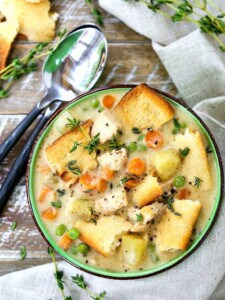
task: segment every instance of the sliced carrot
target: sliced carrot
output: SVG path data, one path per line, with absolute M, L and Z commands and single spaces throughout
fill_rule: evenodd
M 65 232 L 58 242 L 58 246 L 62 248 L 64 250 L 68 250 L 69 247 L 72 242 L 72 239 L 70 239 L 67 233 L 68 232 Z
M 108 95 L 104 96 L 104 97 L 102 101 L 103 106 L 109 109 L 113 107 L 114 104 L 116 99 L 115 98 L 115 97 L 111 95 Z
M 50 207 L 46 209 L 42 212 L 42 217 L 47 220 L 51 220 L 50 221 L 55 219 L 57 216 L 57 210 L 55 208 L 51 207 Z
M 44 186 L 41 191 L 38 197 L 38 201 L 40 202 L 44 202 L 42 201 L 46 200 L 47 194 L 53 190 L 49 187 L 48 186 Z
M 98 192 L 104 192 L 106 190 L 107 186 L 107 181 L 103 178 L 98 178 L 97 181 L 96 187 Z
M 163 137 L 160 131 L 155 130 L 151 130 L 153 131 L 150 131 L 146 134 L 145 139 L 147 146 L 152 149 L 156 149 L 161 147 L 163 143 Z
M 109 181 L 113 179 L 114 175 L 114 170 L 111 169 L 107 166 L 106 166 L 102 168 L 100 174 L 101 172 L 101 177 L 107 181 Z
M 136 187 L 140 182 L 137 180 L 133 179 L 129 179 L 128 181 L 124 183 L 124 186 L 130 189 L 132 189 Z
M 52 172 L 50 167 L 47 165 L 42 165 L 40 168 L 41 172 L 46 173 L 51 173 Z
M 131 175 L 132 174 L 139 176 L 143 174 L 144 174 L 146 168 L 146 164 L 145 163 L 142 159 L 138 158 L 132 158 L 128 163 L 128 171 Z
M 190 194 L 190 191 L 188 189 L 184 188 L 185 189 L 181 189 L 177 195 L 177 197 L 179 200 L 186 199 L 187 199 Z
M 87 190 L 91 190 L 95 189 L 96 185 L 94 182 L 93 178 L 92 177 L 89 173 L 86 173 L 81 176 L 79 181 L 80 183 L 81 184 L 87 188 Z

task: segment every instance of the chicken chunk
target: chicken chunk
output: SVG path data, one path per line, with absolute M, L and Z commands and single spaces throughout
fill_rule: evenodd
M 118 171 L 123 168 L 127 160 L 126 148 L 122 148 L 119 150 L 114 150 L 111 152 L 107 152 L 101 155 L 97 158 L 99 164 L 104 167 L 104 166 L 108 166 L 111 170 Z

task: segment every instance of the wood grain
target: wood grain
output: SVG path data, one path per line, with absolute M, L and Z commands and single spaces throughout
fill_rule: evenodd
M 113 17 L 103 12 L 105 20 L 105 26 L 103 30 L 109 42 L 109 54 L 107 63 L 101 78 L 96 86 L 117 84 L 118 83 L 135 83 L 146 82 L 157 88 L 170 93 L 176 96 L 177 91 L 160 61 L 152 49 L 150 41 L 144 37 L 138 34 Z M 0 275 L 45 263 L 50 262 L 47 252 L 47 244 L 40 235 L 33 221 L 28 208 L 25 186 L 25 181 L 24 176 L 15 188 L 3 213 L 0 217 Z M 41 66 L 39 70 L 19 80 L 12 89 L 10 98 L 0 101 L 0 144 L 12 130 L 32 108 L 44 96 L 44 86 L 42 82 L 41 71 Z M 85 5 L 83 0 L 54 0 L 52 10 L 60 13 L 60 18 L 56 28 L 66 28 L 70 31 L 77 26 L 86 23 L 94 22 L 94 18 L 90 13 L 89 8 Z M 8 171 L 14 160 L 22 148 L 30 132 L 29 130 L 21 139 L 0 166 L 0 183 L 2 183 Z M 35 45 L 25 40 L 16 40 L 14 49 L 11 57 L 22 56 Z M 24 261 L 20 261 L 19 256 L 19 250 L 22 245 L 26 245 L 27 249 L 27 257 Z M 17 227 L 15 231 L 11 231 L 10 227 L 13 221 L 17 221 Z

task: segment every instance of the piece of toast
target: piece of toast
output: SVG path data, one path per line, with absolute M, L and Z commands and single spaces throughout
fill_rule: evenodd
M 91 119 L 86 121 L 86 122 L 82 124 L 83 131 L 78 128 L 66 133 L 61 136 L 50 145 L 46 148 L 45 153 L 47 161 L 53 171 L 65 181 L 71 181 L 75 182 L 79 177 L 68 169 L 68 163 L 72 161 L 76 161 L 76 164 L 80 169 L 82 173 L 95 168 L 97 165 L 96 155 L 95 152 L 89 154 L 87 150 L 83 148 L 88 142 L 88 137 L 85 135 L 89 135 L 92 123 Z M 74 152 L 70 152 L 74 145 L 74 141 L 81 143 Z
M 114 109 L 114 112 L 119 120 L 126 126 L 128 126 L 131 128 L 136 127 L 142 130 L 143 129 L 149 127 L 153 129 L 157 129 L 163 124 L 171 119 L 174 115 L 174 110 L 172 106 L 161 96 L 147 85 L 148 84 L 143 83 L 134 88 L 123 96 L 123 97 L 119 102 Z
M 52 40 L 55 34 L 55 23 L 54 18 L 51 18 L 50 9 L 50 0 L 42 0 L 37 3 L 33 3 L 22 0 L 3 0 L 1 4 L 0 10 L 7 20 L 17 20 L 19 23 L 19 33 L 24 34 L 28 40 L 36 42 L 48 42 Z
M 159 184 L 156 177 L 151 176 L 153 175 L 147 175 L 144 180 L 133 190 L 132 195 L 134 203 L 137 204 L 138 207 L 142 207 L 157 200 L 157 197 L 161 196 L 163 192 L 162 188 Z
M 1 22 L 0 25 L 0 70 L 4 69 L 6 65 L 7 60 L 11 47 L 12 44 L 19 30 L 19 25 L 18 21 L 14 20 L 15 21 L 9 21 Z
M 108 217 L 103 217 L 98 220 L 96 225 L 91 222 L 80 221 L 76 222 L 75 227 L 79 230 L 80 234 L 80 239 L 94 249 L 106 257 L 113 254 L 120 243 L 119 239 L 120 240 L 123 234 L 128 232 L 133 225 L 122 217 L 118 216 L 106 216 Z
M 199 186 L 199 190 L 207 190 L 211 188 L 211 178 L 210 169 L 207 156 L 206 150 L 199 132 L 195 132 L 187 128 L 184 134 L 177 134 L 174 143 L 177 150 L 182 149 L 182 150 L 187 147 L 190 149 L 188 154 L 183 160 L 181 170 L 181 175 L 185 176 L 188 182 L 192 182 L 193 185 L 196 177 L 200 178 L 202 181 Z
M 157 236 L 155 241 L 160 251 L 166 251 L 185 250 L 187 247 L 193 231 L 194 225 L 197 219 L 202 205 L 199 201 L 185 200 L 175 200 L 172 205 L 176 212 L 181 214 L 181 216 L 176 215 L 167 208 L 165 214 L 163 214 L 161 218 L 156 225 Z

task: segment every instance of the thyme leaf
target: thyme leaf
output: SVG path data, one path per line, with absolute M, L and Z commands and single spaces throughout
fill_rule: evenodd
M 17 222 L 15 220 L 11 225 L 11 227 L 10 227 L 13 232 L 15 230 L 17 226 Z
M 73 174 L 77 175 L 81 174 L 81 170 L 80 169 L 77 165 L 77 161 L 75 160 L 71 161 L 70 161 L 67 166 L 70 172 L 74 173 Z
M 62 204 L 60 200 L 56 201 L 54 201 L 50 202 L 51 205 L 56 208 L 60 209 L 62 206 Z
M 182 158 L 186 157 L 188 154 L 190 150 L 188 147 L 186 147 L 182 150 L 183 149 L 179 149 L 179 153 Z
M 20 260 L 24 260 L 27 254 L 26 246 L 22 245 L 24 246 L 21 246 L 20 251 Z
M 69 152 L 70 153 L 74 152 L 77 148 L 79 146 L 83 144 L 81 143 L 80 143 L 76 141 L 74 143 L 73 141 L 73 146 Z
M 69 127 L 70 129 L 74 129 L 80 126 L 81 122 L 81 120 L 74 118 L 73 119 L 67 118 L 68 122 L 66 125 L 66 127 Z
M 198 189 L 202 181 L 203 183 L 203 180 L 202 180 L 198 177 L 194 177 L 194 187 L 195 185 Z
M 90 140 L 86 146 L 85 145 L 84 149 L 87 149 L 89 154 L 91 154 L 95 149 L 96 151 L 100 142 L 100 133 L 99 133 L 97 134 L 92 138 Z
M 136 221 L 142 222 L 143 220 L 144 219 L 142 214 L 140 213 L 141 214 L 136 214 Z

